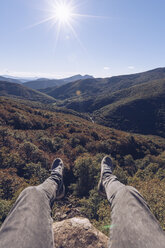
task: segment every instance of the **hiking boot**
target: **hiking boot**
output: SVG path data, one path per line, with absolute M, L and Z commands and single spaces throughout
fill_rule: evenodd
M 113 166 L 111 158 L 107 156 L 105 156 L 102 161 L 101 164 L 101 171 L 100 180 L 98 186 L 98 190 L 101 195 L 106 196 L 104 184 L 105 184 L 107 178 L 109 178 L 110 174 L 111 176 L 114 169 L 114 166 Z
M 59 158 L 58 158 L 54 160 L 52 164 L 51 173 L 51 178 L 56 181 L 57 185 L 58 183 L 58 188 L 56 194 L 56 200 L 58 200 L 64 197 L 65 193 L 65 187 L 63 181 L 63 174 L 64 166 L 63 161 Z

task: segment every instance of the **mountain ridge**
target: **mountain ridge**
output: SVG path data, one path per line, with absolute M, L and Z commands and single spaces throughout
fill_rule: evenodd
M 93 77 L 89 75 L 85 75 L 83 76 L 79 74 L 77 75 L 75 75 L 71 77 L 60 79 L 52 79 L 44 78 L 40 78 L 36 80 L 30 81 L 23 83 L 24 86 L 25 84 L 25 86 L 30 88 L 40 90 L 38 89 L 43 89 L 47 88 L 60 86 L 68 83 L 73 82 L 77 80 L 83 80 L 87 78 L 93 78 Z
M 7 96 L 19 98 L 25 99 L 33 101 L 38 101 L 46 103 L 54 103 L 55 101 L 55 99 L 45 94 L 35 90 L 31 89 L 28 88 L 20 84 L 3 81 L 1 81 L 0 84 L 0 96 Z
M 163 123 L 165 120 L 165 68 L 158 68 L 147 72 L 102 79 L 88 79 L 67 84 L 60 87 L 42 90 L 47 94 L 60 100 L 57 105 L 83 113 L 89 113 L 94 120 L 100 124 L 104 125 L 125 131 L 137 132 L 145 134 L 163 135 L 165 138 L 165 127 Z M 152 123 L 152 129 L 147 127 Z M 131 109 L 134 109 L 131 116 Z M 146 117 L 144 113 L 146 111 L 147 112 Z M 133 120 L 133 116 L 136 121 Z M 143 109 L 143 104 L 145 109 Z
M 78 80 L 74 82 L 54 88 L 44 89 L 43 92 L 54 97 L 59 99 L 62 100 L 69 97 L 70 98 L 75 97 L 75 93 L 76 91 L 80 91 L 81 95 L 86 96 L 95 95 L 96 98 L 97 94 L 110 92 L 114 92 L 121 89 L 126 88 L 128 88 L 137 84 L 142 84 L 148 81 L 165 78 L 165 68 L 158 68 L 156 69 L 140 73 L 132 74 L 128 75 L 124 75 L 107 78 L 103 78 L 99 79 L 100 78 L 92 79 Z
M 3 81 L 9 82 L 12 83 L 16 83 L 21 84 L 21 81 L 18 79 L 12 78 L 5 76 L 7 77 L 3 76 L 0 76 L 0 82 Z
M 165 68 L 158 68 L 156 69 L 145 72 L 102 79 L 90 78 L 73 82 L 66 83 L 61 86 L 51 87 L 37 91 L 35 93 L 39 94 L 36 99 L 41 102 L 45 101 L 49 103 L 55 103 L 57 108 L 73 110 L 90 118 L 97 123 L 120 130 L 145 134 L 159 135 L 160 136 L 165 137 L 165 125 L 163 124 L 165 121 Z M 24 94 L 20 91 L 21 97 L 29 98 L 31 99 L 29 94 Z M 42 98 L 49 96 L 48 100 Z M 5 92 L 1 90 L 1 96 Z M 19 92 L 15 95 L 19 98 Z M 37 80 L 41 82 L 42 78 Z M 31 92 L 32 96 L 34 92 Z M 10 90 L 10 95 L 12 90 Z

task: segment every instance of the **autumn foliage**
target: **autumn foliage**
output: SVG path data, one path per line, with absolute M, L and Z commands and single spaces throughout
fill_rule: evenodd
M 98 195 L 96 188 L 98 182 L 100 170 L 100 162 L 104 155 L 112 155 L 115 166 L 115 173 L 123 183 L 135 186 L 144 196 L 150 205 L 152 210 L 163 227 L 165 228 L 165 145 L 165 139 L 154 136 L 146 136 L 128 133 L 98 125 L 68 113 L 57 111 L 49 105 L 47 108 L 39 103 L 34 105 L 30 102 L 20 101 L 0 97 L 0 170 L 0 216 L 1 222 L 3 222 L 11 206 L 21 190 L 29 185 L 36 185 L 44 181 L 48 176 L 52 161 L 56 157 L 61 157 L 65 164 L 65 173 L 64 177 L 67 193 L 68 202 L 71 196 L 75 197 L 82 211 L 89 218 L 101 229 L 102 226 L 108 224 L 110 210 L 107 202 Z

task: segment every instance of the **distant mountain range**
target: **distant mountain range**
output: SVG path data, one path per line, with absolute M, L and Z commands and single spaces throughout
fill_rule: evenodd
M 61 80 L 51 79 L 36 79 L 38 80 L 30 81 L 22 84 L 25 86 L 32 89 L 44 89 L 46 88 L 59 86 L 65 84 L 65 81 Z
M 19 77 L 8 75 L 3 75 L 1 76 L 5 79 L 9 78 L 7 79 L 13 79 L 14 80 L 15 79 L 19 81 L 19 83 L 24 83 L 29 81 L 36 80 L 39 78 L 37 77 Z
M 33 89 L 43 89 L 51 87 L 55 87 L 60 86 L 66 84 L 70 82 L 73 82 L 77 80 L 82 80 L 88 78 L 93 78 L 92 76 L 86 75 L 84 76 L 80 75 L 76 75 L 68 78 L 60 79 L 52 79 L 42 78 L 32 81 L 31 81 L 24 83 L 25 86 Z
M 11 83 L 16 83 L 21 84 L 21 81 L 17 79 L 6 76 L 0 76 L 0 82 L 3 81 Z
M 89 79 L 90 78 L 94 78 L 94 77 L 90 75 L 85 75 L 83 76 L 79 74 L 78 75 L 74 75 L 74 76 L 62 79 L 64 81 L 67 83 L 72 82 L 79 80 Z
M 61 79 L 57 79 L 41 78 L 22 78 L 10 76 L 0 76 L 0 81 L 6 81 L 6 82 L 22 84 L 27 87 L 33 89 L 44 89 L 49 87 L 53 87 L 60 86 L 67 83 L 76 81 L 77 80 L 81 80 L 89 78 L 93 78 L 93 76 L 87 75 L 81 76 L 83 75 L 78 74 L 71 77 Z
M 5 82 L 0 82 L 0 95 L 20 97 L 26 99 L 38 101 L 46 103 L 56 103 L 56 106 L 60 108 L 70 109 L 87 115 L 95 122 L 106 126 L 121 130 L 132 132 L 157 135 L 165 137 L 165 68 L 158 68 L 146 72 L 101 79 L 96 79 L 87 75 L 83 80 L 81 74 L 67 79 L 58 80 L 40 79 L 30 82 L 29 82 L 22 85 Z M 34 90 L 27 88 L 28 84 L 31 86 L 40 85 L 40 91 Z M 78 80 L 71 82 L 68 81 L 78 79 Z M 57 86 L 49 87 L 54 84 Z

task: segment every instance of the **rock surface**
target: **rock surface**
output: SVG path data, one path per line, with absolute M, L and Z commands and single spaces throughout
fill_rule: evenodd
M 55 248 L 107 248 L 108 244 L 108 237 L 95 228 L 89 221 L 87 218 L 78 217 L 74 217 L 74 218 L 69 219 L 58 222 L 55 222 L 53 225 Z

